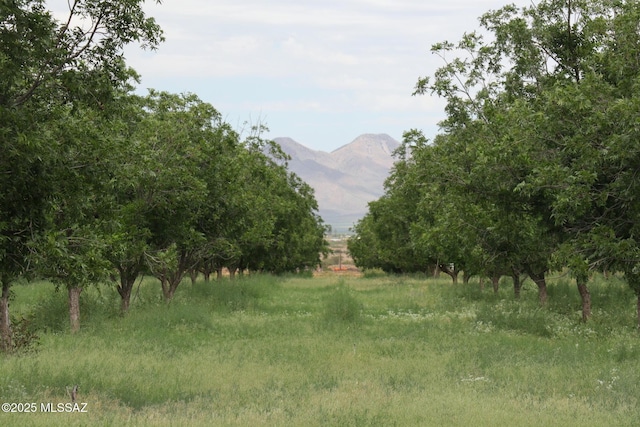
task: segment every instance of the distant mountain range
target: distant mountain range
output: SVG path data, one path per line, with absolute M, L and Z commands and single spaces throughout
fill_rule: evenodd
M 274 141 L 292 158 L 289 162 L 289 169 L 310 185 L 314 190 L 319 206 L 319 213 L 327 224 L 331 225 L 335 232 L 345 232 L 360 218 L 367 212 L 367 203 L 377 199 L 383 194 L 383 184 L 394 162 L 393 151 L 401 144 L 386 134 L 363 134 L 350 143 L 341 147 L 330 153 L 310 149 L 290 138 L 275 138 Z

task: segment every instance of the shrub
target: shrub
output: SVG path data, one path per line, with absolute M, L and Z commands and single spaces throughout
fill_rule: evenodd
M 55 291 L 41 299 L 35 306 L 32 313 L 32 320 L 33 326 L 36 330 L 40 330 L 46 333 L 55 332 L 63 332 L 69 323 L 69 314 L 68 303 L 62 291 Z
M 379 268 L 374 268 L 372 269 L 365 269 L 363 273 L 363 277 L 366 278 L 375 278 L 386 277 L 387 275 L 388 274 L 381 269 Z
M 329 323 L 335 322 L 353 324 L 359 323 L 361 319 L 362 304 L 357 299 L 350 288 L 344 284 L 344 281 L 340 281 L 338 285 L 325 300 L 324 305 L 324 319 Z
M 39 336 L 33 322 L 33 318 L 23 316 L 19 318 L 13 318 L 11 322 L 12 324 L 12 352 L 27 353 L 36 350 L 36 347 L 40 344 L 39 340 Z

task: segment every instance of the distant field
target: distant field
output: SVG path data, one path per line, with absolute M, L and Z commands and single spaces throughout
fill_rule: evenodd
M 316 276 L 321 276 L 326 272 L 343 271 L 352 272 L 359 272 L 359 269 L 355 265 L 353 260 L 351 257 L 347 247 L 348 238 L 343 236 L 328 238 L 330 253 L 321 263 L 322 271 L 316 272 Z
M 172 304 L 162 303 L 158 284 L 150 279 L 143 282 L 126 318 L 118 315 L 118 296 L 113 288 L 91 288 L 82 294 L 82 331 L 74 337 L 68 333 L 65 296 L 48 284 L 14 286 L 13 310 L 39 328 L 40 342 L 34 352 L 13 356 L 0 356 L 0 400 L 5 403 L 37 404 L 37 413 L 0 413 L 0 426 L 134 425 L 147 426 L 519 426 L 636 426 L 640 417 L 640 338 L 634 327 L 634 297 L 622 282 L 597 280 L 591 287 L 595 313 L 590 324 L 581 324 L 578 293 L 568 281 L 557 280 L 550 285 L 549 306 L 539 309 L 534 284 L 525 284 L 521 301 L 515 303 L 507 280 L 497 296 L 475 284 L 452 286 L 450 281 L 407 277 L 351 277 L 326 274 L 319 278 L 253 276 L 239 280 L 181 285 Z M 84 413 L 44 413 L 40 410 L 68 402 L 72 385 L 79 384 L 78 402 L 87 404 Z

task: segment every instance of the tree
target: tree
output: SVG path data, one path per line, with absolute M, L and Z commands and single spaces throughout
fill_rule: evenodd
M 121 314 L 126 313 L 129 308 L 131 293 L 136 280 L 146 267 L 145 255 L 149 249 L 150 232 L 146 218 L 147 204 L 150 200 L 144 187 L 146 175 L 157 167 L 151 163 L 152 157 L 148 151 L 147 145 L 136 141 L 136 135 L 145 117 L 144 100 L 137 96 L 127 94 L 122 100 L 117 116 L 112 118 L 111 123 L 118 123 L 117 129 L 112 133 L 113 165 L 111 169 L 112 193 L 112 203 L 109 220 L 104 222 L 105 257 L 117 272 L 117 290 L 121 298 Z
M 220 122 L 220 115 L 211 105 L 203 102 L 194 94 L 175 95 L 163 92 L 151 91 L 144 101 L 145 114 L 134 135 L 134 143 L 140 145 L 144 158 L 140 160 L 146 163 L 144 168 L 134 167 L 142 174 L 137 178 L 136 187 L 131 189 L 132 196 L 142 204 L 143 216 L 149 235 L 146 256 L 148 265 L 153 275 L 160 280 L 163 294 L 166 300 L 171 300 L 184 275 L 199 262 L 200 250 L 206 238 L 197 226 L 201 211 L 209 196 L 206 183 L 202 178 L 199 169 L 208 159 L 206 151 L 208 146 L 216 144 L 216 128 Z
M 196 172 L 207 188 L 207 200 L 202 205 L 196 221 L 198 230 L 204 237 L 200 251 L 196 269 L 203 273 L 206 281 L 209 281 L 210 274 L 215 271 L 221 276 L 223 267 L 226 261 L 239 259 L 241 255 L 238 245 L 230 238 L 234 235 L 234 227 L 243 227 L 245 223 L 245 217 L 244 200 L 246 196 L 243 190 L 244 182 L 241 177 L 243 166 L 243 148 L 239 140 L 239 134 L 227 124 L 219 123 L 215 127 L 210 143 L 203 147 L 204 153 Z
M 0 211 L 0 276 L 3 286 L 1 303 L 0 330 L 2 334 L 2 349 L 11 348 L 8 303 L 9 287 L 12 281 L 26 273 L 31 239 L 45 232 L 46 226 L 53 224 L 50 220 L 51 206 L 57 204 L 54 185 L 58 173 L 66 173 L 58 167 L 69 165 L 61 157 L 61 153 L 70 154 L 67 150 L 60 150 L 62 144 L 51 137 L 51 130 L 64 121 L 75 108 L 82 110 L 79 115 L 85 114 L 87 110 L 106 111 L 117 92 L 112 89 L 119 87 L 133 76 L 122 59 L 122 46 L 134 41 L 153 48 L 162 40 L 161 31 L 152 19 L 145 17 L 141 7 L 142 1 L 119 1 L 107 2 L 92 0 L 71 2 L 68 17 L 64 22 L 55 21 L 41 0 L 18 0 L 4 3 L 0 6 L 0 56 L 0 110 L 2 143 L 0 161 L 3 192 Z
M 379 199 L 369 203 L 369 212 L 354 226 L 355 235 L 349 240 L 348 247 L 356 265 L 361 268 L 380 268 L 388 272 L 400 273 L 405 272 L 425 272 L 433 269 L 438 261 L 434 254 L 418 252 L 411 239 L 412 227 L 419 214 L 417 210 L 420 197 L 422 191 L 421 187 L 431 185 L 420 181 L 415 158 L 412 154 L 427 144 L 427 140 L 420 134 L 412 131 L 406 133 L 403 143 L 394 154 L 397 159 L 385 184 L 385 194 Z
M 49 123 L 47 130 L 50 137 L 59 144 L 49 177 L 52 188 L 46 196 L 47 204 L 42 231 L 29 242 L 32 259 L 37 275 L 50 279 L 58 286 L 65 286 L 68 292 L 71 332 L 78 332 L 80 325 L 79 298 L 83 288 L 107 278 L 109 271 L 109 264 L 105 257 L 106 241 L 104 233 L 105 225 L 112 217 L 111 211 L 113 207 L 111 172 L 113 168 L 111 122 L 105 119 L 100 111 L 79 107 L 69 111 L 63 120 Z
M 524 44 L 538 48 L 538 56 L 553 65 L 534 79 L 537 86 L 523 81 L 520 87 L 538 95 L 530 102 L 529 139 L 539 147 L 541 163 L 522 184 L 529 194 L 540 193 L 546 194 L 553 221 L 566 234 L 563 248 L 557 256 L 573 268 L 583 300 L 583 319 L 590 315 L 590 299 L 586 285 L 588 271 L 616 268 L 629 273 L 625 276 L 633 282 L 633 269 L 638 260 L 636 240 L 637 207 L 635 171 L 638 165 L 638 155 L 635 120 L 638 109 L 637 97 L 633 89 L 638 75 L 637 52 L 640 40 L 637 31 L 640 15 L 637 1 L 611 2 L 567 2 L 542 2 L 538 8 L 530 8 L 526 11 L 528 38 L 509 29 L 517 19 L 488 15 L 486 20 L 503 36 L 504 52 L 519 52 Z M 537 69 L 544 70 L 542 61 L 538 61 Z
M 347 248 L 356 266 L 361 269 L 367 269 L 382 268 L 382 262 L 379 256 L 379 252 L 380 244 L 374 231 L 373 217 L 369 211 L 355 224 L 351 230 L 354 234 L 349 239 L 347 243 Z
M 298 177 L 287 170 L 287 157 L 277 144 L 262 139 L 259 132 L 255 132 L 242 143 L 245 148 L 242 159 L 243 169 L 240 175 L 244 184 L 245 227 L 236 233 L 238 245 L 242 254 L 239 267 L 271 272 L 277 274 L 313 268 L 320 264 L 320 256 L 327 254 L 328 246 L 323 237 L 327 230 L 317 212 L 318 208 L 312 189 Z
M 436 74 L 434 84 L 422 78 L 417 85 L 417 93 L 433 91 L 446 98 L 448 118 L 442 127 L 449 136 L 457 135 L 472 123 L 484 123 L 487 130 L 475 145 L 482 156 L 504 177 L 500 180 L 478 179 L 505 188 L 504 198 L 494 190 L 491 199 L 506 207 L 505 201 L 528 212 L 526 229 L 531 241 L 541 242 L 547 249 L 543 257 L 530 257 L 534 244 L 525 245 L 523 262 L 539 280 L 551 257 L 572 269 L 583 301 L 583 319 L 590 316 L 590 299 L 586 283 L 589 271 L 617 266 L 633 281 L 633 267 L 637 262 L 636 230 L 637 210 L 635 171 L 638 165 L 634 118 L 638 106 L 634 89 L 638 74 L 637 62 L 639 9 L 637 1 L 586 1 L 552 0 L 518 10 L 512 5 L 486 14 L 479 21 L 493 38 L 488 43 L 476 33 L 466 34 L 459 44 L 441 43 L 434 50 L 443 56 L 456 49 L 467 54 L 449 61 Z

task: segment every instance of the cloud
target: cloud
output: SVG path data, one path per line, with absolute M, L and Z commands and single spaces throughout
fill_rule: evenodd
M 232 115 L 261 116 L 274 120 L 274 129 L 282 130 L 284 136 L 298 136 L 286 131 L 287 127 L 308 136 L 310 145 L 322 144 L 324 140 L 336 141 L 338 132 L 367 131 L 366 126 L 379 129 L 386 125 L 392 126 L 397 136 L 404 120 L 404 129 L 415 127 L 432 127 L 443 118 L 443 101 L 429 96 L 411 97 L 418 77 L 432 74 L 443 63 L 428 51 L 432 44 L 446 39 L 457 41 L 464 32 L 477 28 L 477 17 L 487 10 L 501 7 L 509 0 L 451 0 L 441 1 L 405 0 L 166 0 L 159 5 L 154 2 L 145 2 L 145 9 L 163 28 L 167 41 L 154 52 L 142 52 L 134 45 L 125 51 L 128 63 L 143 76 L 143 86 L 177 92 L 192 91 L 224 112 L 225 107 Z M 50 0 L 47 5 L 63 11 L 68 9 L 66 0 Z M 521 6 L 530 5 L 530 0 L 514 0 Z

